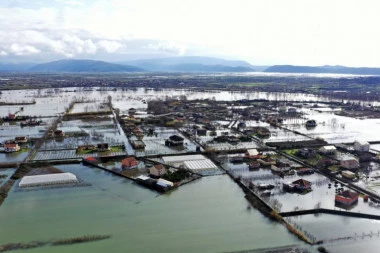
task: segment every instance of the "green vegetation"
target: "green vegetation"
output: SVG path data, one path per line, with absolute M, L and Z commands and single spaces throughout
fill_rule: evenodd
M 7 197 L 8 195 L 9 190 L 11 189 L 15 182 L 15 181 L 11 179 L 7 181 L 4 185 L 0 187 L 0 205 L 2 204 Z
M 56 246 L 59 245 L 67 245 L 79 243 L 102 240 L 107 239 L 111 237 L 110 235 L 90 235 L 92 236 L 87 236 L 77 237 L 65 239 L 57 240 L 52 242 L 52 245 Z
M 167 173 L 163 176 L 163 178 L 172 182 L 179 182 L 191 176 L 191 173 L 187 172 L 189 171 L 181 170 L 181 169 L 174 172 L 170 172 L 168 169 Z
M 289 155 L 296 156 L 299 149 L 288 149 L 283 151 L 285 152 L 285 153 Z
M 332 172 L 336 172 L 339 171 L 339 165 L 331 165 L 333 166 L 329 166 L 328 169 L 329 170 Z

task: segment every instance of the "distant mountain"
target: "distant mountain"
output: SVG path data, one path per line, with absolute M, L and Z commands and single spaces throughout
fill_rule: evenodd
M 165 72 L 241 72 L 254 71 L 253 66 L 246 62 L 242 61 L 227 60 L 216 58 L 211 57 L 191 56 L 186 56 L 182 57 L 159 58 L 151 59 L 146 59 L 129 61 L 121 62 L 117 62 L 120 64 L 126 64 L 135 66 L 143 68 L 150 71 Z
M 218 65 L 214 65 L 194 64 L 179 64 L 175 65 L 167 66 L 167 71 L 174 72 L 251 72 L 254 70 L 251 68 L 239 66 L 234 67 L 230 66 Z
M 264 72 L 290 73 L 322 73 L 341 74 L 345 74 L 368 75 L 380 75 L 380 68 L 375 68 L 359 67 L 359 68 L 340 66 L 330 66 L 328 65 L 315 67 L 307 66 L 282 65 L 274 65 L 264 70 Z
M 55 61 L 36 65 L 28 69 L 29 72 L 72 72 L 76 73 L 81 72 L 142 72 L 146 70 L 138 67 L 111 63 L 106 62 L 102 61 L 88 60 L 59 60 Z
M 36 64 L 33 63 L 0 63 L 0 72 L 20 72 L 28 70 L 30 68 Z

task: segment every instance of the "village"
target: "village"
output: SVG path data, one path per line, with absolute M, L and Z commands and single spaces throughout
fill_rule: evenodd
M 7 179 L 2 181 L 3 202 L 11 186 L 23 189 L 69 186 L 85 186 L 85 179 L 77 180 L 76 175 L 54 169 L 54 165 L 78 163 L 108 172 L 135 182 L 137 187 L 144 187 L 162 194 L 173 191 L 205 177 L 227 174 L 242 188 L 250 202 L 265 215 L 290 227 L 294 225 L 289 217 L 313 213 L 332 213 L 346 216 L 379 219 L 380 195 L 378 185 L 380 174 L 380 157 L 379 140 L 368 141 L 340 136 L 336 143 L 336 137 L 347 128 L 346 123 L 338 123 L 333 112 L 352 111 L 352 104 L 334 102 L 292 102 L 242 99 L 225 101 L 212 99 L 189 99 L 184 95 L 162 99 L 156 98 L 152 99 L 142 95 L 136 98 L 107 95 L 98 100 L 83 97 L 71 100 L 56 117 L 43 116 L 29 115 L 28 105 L 12 105 L 16 112 L 10 112 L 2 118 L 2 131 L 8 131 L 6 137 L 1 138 L 2 168 L 15 168 L 15 172 L 3 177 Z M 322 243 L 305 231 L 288 229 L 308 243 L 317 244 Z M 330 141 L 329 133 L 317 136 L 313 133 L 320 128 L 337 129 L 334 141 Z M 323 121 L 320 115 L 327 112 L 333 119 Z

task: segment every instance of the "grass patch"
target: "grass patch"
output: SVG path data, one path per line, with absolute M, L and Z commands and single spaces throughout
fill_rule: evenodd
M 285 152 L 285 153 L 289 155 L 296 156 L 298 151 L 300 150 L 298 149 L 288 149 L 283 151 Z

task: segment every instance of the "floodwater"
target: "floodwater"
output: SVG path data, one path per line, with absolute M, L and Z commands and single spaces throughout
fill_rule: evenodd
M 340 253 L 353 252 L 358 252 L 375 253 L 379 252 L 380 238 L 380 221 L 358 218 L 346 217 L 334 215 L 322 214 L 317 215 L 306 215 L 290 218 L 293 223 L 298 225 L 314 236 L 319 240 L 323 240 L 327 243 L 323 245 L 332 252 Z M 351 239 L 339 239 L 337 238 L 352 237 Z
M 96 234 L 110 234 L 112 238 L 102 241 L 66 246 L 54 247 L 48 246 L 27 251 L 30 252 L 193 252 L 224 252 L 299 244 L 302 247 L 307 247 L 281 225 L 270 221 L 254 209 L 247 209 L 248 204 L 241 189 L 226 175 L 203 178 L 199 180 L 181 187 L 173 192 L 161 195 L 136 185 L 132 182 L 95 168 L 86 167 L 81 165 L 56 166 L 65 171 L 71 172 L 92 186 L 31 191 L 21 191 L 15 186 L 0 209 L 0 244 L 12 242 L 27 242 L 35 240 L 46 240 Z

